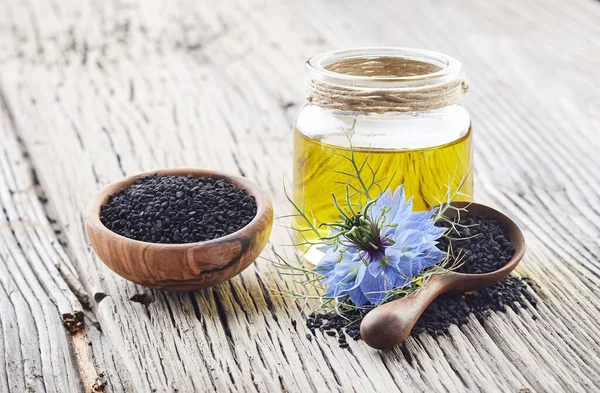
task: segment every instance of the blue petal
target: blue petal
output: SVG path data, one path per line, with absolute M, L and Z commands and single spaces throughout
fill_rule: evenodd
M 393 284 L 394 289 L 403 287 L 410 283 L 410 279 L 406 277 L 399 275 L 398 274 L 395 278 L 394 285 Z
M 338 285 L 345 291 L 349 291 L 357 287 L 363 279 L 364 273 L 366 269 L 365 265 L 359 260 L 348 260 L 344 259 L 334 267 L 334 274 L 337 281 L 342 285 Z
M 406 230 L 411 229 L 427 232 L 434 224 L 433 222 L 429 221 L 412 221 L 408 219 L 403 219 L 405 220 L 400 220 L 396 221 L 397 226 L 395 233 L 398 234 Z
M 392 193 L 389 188 L 383 193 L 379 197 L 377 201 L 373 206 L 371 210 L 371 218 L 375 221 L 379 219 L 383 213 L 385 217 L 385 224 L 388 225 L 406 220 L 412 211 L 412 198 L 407 201 L 403 185 L 401 185 Z M 382 213 L 383 209 L 388 209 L 388 212 Z
M 402 206 L 406 205 L 406 198 L 403 185 L 400 185 L 395 189 L 393 199 L 393 204 L 396 208 Z
M 427 255 L 420 257 L 414 259 L 411 266 L 411 273 L 413 277 L 417 276 L 422 270 L 428 267 L 432 266 L 441 262 L 446 257 L 446 253 L 436 249 L 432 249 Z
M 446 233 L 447 229 L 448 228 L 440 227 L 434 225 L 428 232 L 429 234 L 433 236 L 437 239 Z
M 357 306 L 360 307 L 365 305 L 369 303 L 369 301 L 360 288 L 361 287 L 358 287 L 348 292 L 351 301 Z
M 409 217 L 412 211 L 412 197 L 407 202 L 403 186 L 399 186 L 396 190 L 394 194 L 394 199 L 393 203 L 395 207 L 394 213 L 391 217 L 392 221 L 395 223 L 406 221 Z
M 391 192 L 388 188 L 384 193 L 380 194 L 376 201 L 371 208 L 369 212 L 369 215 L 374 222 L 378 221 L 383 213 L 384 209 L 392 207 L 392 196 Z M 387 212 L 385 215 L 387 216 Z
M 336 297 L 336 293 L 338 281 L 335 279 L 335 275 L 330 277 L 320 282 L 325 286 L 325 295 L 328 297 Z
M 403 256 L 402 255 L 399 259 L 398 267 L 397 268 L 400 273 L 400 275 L 407 278 L 408 279 L 412 279 L 413 277 L 412 269 L 413 261 L 414 258 Z
M 358 268 L 357 273 L 354 279 L 354 285 L 348 289 L 349 291 L 358 288 L 363 280 L 366 273 L 367 268 L 366 267 L 361 261 L 360 264 Z
M 447 253 L 441 250 L 440 251 L 437 247 L 433 247 L 429 252 L 425 257 L 425 258 L 430 260 L 433 261 L 430 266 L 434 264 L 437 264 L 441 262 L 447 257 Z
M 371 304 L 378 305 L 386 296 L 385 279 L 385 275 L 379 275 L 375 277 L 368 273 L 366 273 L 364 278 L 360 286 L 360 288 L 364 295 L 369 301 Z
M 383 272 L 386 266 L 385 263 L 380 260 L 369 263 L 367 267 L 368 272 L 373 276 L 377 276 Z
M 386 256 L 388 265 L 392 268 L 397 270 L 400 259 L 402 257 L 403 253 L 399 250 L 392 247 L 388 247 L 385 251 Z
M 391 190 L 388 188 L 385 192 L 380 195 L 375 205 L 381 208 L 386 206 L 389 207 L 393 207 L 393 199 Z
M 333 270 L 338 262 L 340 255 L 340 251 L 334 251 L 331 249 L 325 253 L 325 254 L 321 259 L 319 263 L 315 266 L 313 270 L 318 274 L 325 276 L 329 275 Z
M 396 227 L 391 226 L 386 222 L 380 229 L 380 236 L 384 238 L 389 238 L 393 239 L 394 235 L 394 234 L 396 231 Z
M 409 219 L 411 221 L 426 221 L 430 220 L 433 215 L 433 210 L 427 210 L 429 211 L 417 212 L 412 212 L 412 213 Z
M 364 264 L 360 266 L 355 266 L 350 270 L 346 276 L 342 277 L 340 276 L 336 276 L 339 280 L 335 283 L 331 283 L 335 285 L 333 289 L 333 297 L 344 297 L 356 290 L 359 286 L 365 276 L 366 268 Z
M 387 273 L 391 270 L 396 270 L 399 262 L 399 259 L 402 253 L 398 250 L 391 247 L 386 247 L 384 251 L 385 255 L 381 258 L 379 260 L 369 263 L 368 268 L 369 273 L 374 276 L 377 276 L 383 273 Z
M 401 232 L 399 236 L 395 238 L 395 244 L 391 248 L 401 251 L 404 255 L 409 256 L 416 257 L 420 251 L 420 246 L 422 242 L 422 232 L 415 230 L 406 230 Z

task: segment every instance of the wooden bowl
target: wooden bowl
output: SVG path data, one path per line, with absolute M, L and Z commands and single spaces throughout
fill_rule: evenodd
M 131 176 L 110 184 L 99 191 L 88 207 L 85 222 L 87 234 L 93 248 L 100 258 L 111 270 L 130 281 L 153 288 L 168 290 L 194 290 L 216 285 L 240 273 L 254 261 L 265 247 L 270 234 L 273 222 L 273 208 L 269 196 L 256 184 L 243 178 L 208 170 L 183 168 L 147 172 Z M 257 214 L 249 224 L 234 233 L 215 239 L 203 242 L 179 244 L 161 244 L 144 242 L 127 238 L 116 233 L 104 226 L 100 219 L 100 207 L 107 203 L 110 196 L 129 186 L 138 179 L 152 174 L 167 175 L 192 175 L 226 180 L 241 189 L 245 190 L 256 199 Z

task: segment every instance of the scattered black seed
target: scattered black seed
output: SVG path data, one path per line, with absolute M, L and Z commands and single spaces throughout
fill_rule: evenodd
M 346 312 L 343 316 L 334 313 L 328 314 L 310 314 L 306 323 L 309 328 L 316 323 L 323 324 L 321 327 L 328 326 L 328 330 L 325 331 L 327 335 L 332 336 L 332 337 L 338 335 L 338 344 L 343 348 L 348 348 L 347 336 L 351 337 L 354 341 L 360 339 L 360 327 L 359 323 L 363 316 L 363 312 L 357 310 Z M 322 323 L 325 319 L 325 324 Z
M 492 272 L 506 265 L 515 253 L 515 249 L 510 241 L 509 233 L 505 225 L 495 219 L 477 216 L 466 216 L 461 219 L 448 234 L 452 241 L 453 256 L 463 262 L 455 271 L 462 273 L 477 274 Z M 444 236 L 439 242 L 438 247 L 444 251 L 448 250 L 450 240 Z M 437 225 L 449 228 L 451 224 L 447 222 L 441 222 Z
M 256 200 L 245 191 L 224 180 L 203 177 L 160 175 L 156 174 L 139 179 L 129 187 L 109 197 L 108 203 L 102 206 L 100 218 L 102 223 L 111 230 L 123 236 L 137 240 L 156 243 L 189 243 L 210 240 L 235 232 L 248 224 L 256 216 Z
M 310 341 L 312 341 L 312 335 L 310 334 L 306 334 L 306 338 Z M 313 333 L 314 335 L 314 332 Z
M 417 335 L 425 332 L 435 337 L 446 333 L 451 325 L 463 325 L 469 322 L 469 318 L 472 313 L 482 325 L 493 311 L 505 312 L 508 306 L 516 311 L 521 307 L 526 307 L 530 304 L 534 305 L 535 301 L 531 292 L 526 284 L 518 277 L 510 276 L 497 284 L 477 292 L 454 295 L 444 295 L 437 298 L 422 315 L 413 328 L 410 335 Z M 348 347 L 345 335 L 349 336 L 355 341 L 360 339 L 360 322 L 366 313 L 355 310 L 340 315 L 333 313 L 322 316 L 327 322 L 331 330 L 325 330 L 326 335 L 335 336 L 338 329 L 344 333 L 339 334 L 338 342 L 343 349 Z M 314 323 L 314 317 L 308 317 L 307 327 Z M 533 315 L 532 319 L 536 320 L 537 316 Z
M 438 297 L 422 315 L 413 328 L 411 335 L 427 333 L 435 337 L 446 333 L 451 325 L 463 325 L 469 322 L 471 314 L 482 324 L 495 312 L 505 312 L 508 306 L 518 313 L 520 307 L 536 306 L 537 302 L 531 290 L 535 288 L 535 283 L 528 277 L 509 276 L 497 284 L 479 291 L 460 294 L 449 294 Z M 508 240 L 507 230 L 496 220 L 478 217 L 463 219 L 460 223 L 469 227 L 465 228 L 457 227 L 459 234 L 452 237 L 472 236 L 472 238 L 452 243 L 455 251 L 460 247 L 467 256 L 459 271 L 467 273 L 478 271 L 482 273 L 496 270 L 505 265 L 515 252 L 514 248 Z M 349 348 L 346 335 L 356 341 L 360 339 L 360 322 L 366 313 L 359 310 L 350 310 L 341 315 L 335 313 L 323 314 L 311 313 L 305 324 L 312 331 L 316 325 L 329 336 L 338 335 L 338 343 L 341 348 Z M 536 320 L 537 316 L 533 314 L 532 319 Z M 448 247 L 442 243 L 442 248 Z
M 510 276 L 500 282 L 480 291 L 458 295 L 447 295 L 440 297 L 433 302 L 423 314 L 414 327 L 410 334 L 415 335 L 425 332 L 435 336 L 446 333 L 451 324 L 460 325 L 468 323 L 470 314 L 472 314 L 483 324 L 493 311 L 505 312 L 507 306 L 516 311 L 520 306 L 527 307 L 526 299 L 531 301 L 532 295 L 527 286 L 519 277 Z

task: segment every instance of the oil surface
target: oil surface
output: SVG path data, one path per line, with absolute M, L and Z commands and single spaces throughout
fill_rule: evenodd
M 304 206 L 304 211 L 315 220 L 316 225 L 337 220 L 339 213 L 333 204 L 332 193 L 341 201 L 345 200 L 346 188 L 344 184 L 349 182 L 353 187 L 362 188 L 357 180 L 340 173 L 355 173 L 353 165 L 348 159 L 354 150 L 354 160 L 359 167 L 366 160 L 363 179 L 368 183 L 372 177 L 369 165 L 374 171 L 378 169 L 376 178 L 383 189 L 389 184 L 392 190 L 403 183 L 407 197 L 413 197 L 413 210 L 427 210 L 430 206 L 435 205 L 447 195 L 448 191 L 452 194 L 458 190 L 464 195 L 457 195 L 455 201 L 472 201 L 471 146 L 471 130 L 454 142 L 429 148 L 409 150 L 353 149 L 325 144 L 317 140 L 309 138 L 296 129 L 294 133 L 294 201 L 300 206 Z M 301 219 L 295 221 L 294 226 L 299 229 L 304 229 L 308 225 Z M 372 187 L 370 197 L 375 197 L 379 194 L 380 188 Z M 307 236 L 309 232 L 303 232 L 309 240 L 313 240 L 317 236 Z M 302 242 L 301 237 L 297 236 L 296 243 Z

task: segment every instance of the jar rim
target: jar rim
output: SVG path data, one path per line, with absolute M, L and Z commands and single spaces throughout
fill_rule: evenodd
M 354 88 L 387 88 L 391 89 L 396 88 L 423 86 L 447 82 L 458 78 L 462 71 L 462 63 L 453 57 L 439 52 L 421 49 L 400 47 L 362 47 L 329 51 L 314 56 L 307 60 L 306 67 L 309 78 L 334 85 L 343 86 L 350 86 Z M 435 71 L 414 75 L 398 75 L 394 76 L 384 75 L 357 75 L 333 71 L 325 68 L 335 63 L 360 59 L 385 59 L 385 58 L 406 60 L 418 63 L 423 63 L 439 68 Z

